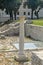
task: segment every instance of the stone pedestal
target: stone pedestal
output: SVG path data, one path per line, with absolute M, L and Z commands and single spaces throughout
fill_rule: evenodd
M 19 65 L 24 65 L 24 62 L 28 62 L 29 60 L 27 59 L 29 58 L 24 55 L 20 55 L 22 56 L 20 58 L 19 56 L 14 59 L 18 62 L 19 62 Z

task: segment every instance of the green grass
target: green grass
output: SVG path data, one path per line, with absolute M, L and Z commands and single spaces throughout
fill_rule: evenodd
M 32 20 L 33 24 L 43 26 L 43 19 L 39 19 L 37 20 Z
M 15 20 L 15 22 L 20 22 L 20 20 Z

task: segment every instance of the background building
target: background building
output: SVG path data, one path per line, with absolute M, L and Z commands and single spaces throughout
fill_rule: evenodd
M 19 18 L 21 16 L 25 16 L 27 18 L 31 18 L 31 9 L 30 9 L 26 6 L 24 9 L 23 4 L 26 0 L 23 0 L 21 5 L 17 13 L 17 18 Z M 5 21 L 9 19 L 9 14 L 8 16 L 5 12 L 5 9 L 4 11 L 0 10 L 0 22 Z M 43 7 L 39 12 L 39 18 L 43 18 Z M 36 17 L 35 15 L 33 11 L 33 18 L 37 18 Z
M 0 10 L 0 22 L 3 22 L 9 20 L 7 19 L 11 19 L 9 18 L 10 16 L 5 13 L 5 9 L 4 11 Z

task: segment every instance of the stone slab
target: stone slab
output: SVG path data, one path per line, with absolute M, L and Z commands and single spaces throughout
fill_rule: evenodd
M 30 64 L 35 65 L 43 65 L 43 50 L 41 51 L 33 51 L 32 54 L 32 63 Z

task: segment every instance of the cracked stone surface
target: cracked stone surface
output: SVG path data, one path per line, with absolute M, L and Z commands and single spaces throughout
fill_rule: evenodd
M 39 51 L 33 51 L 32 54 L 32 65 L 43 65 L 43 50 Z

